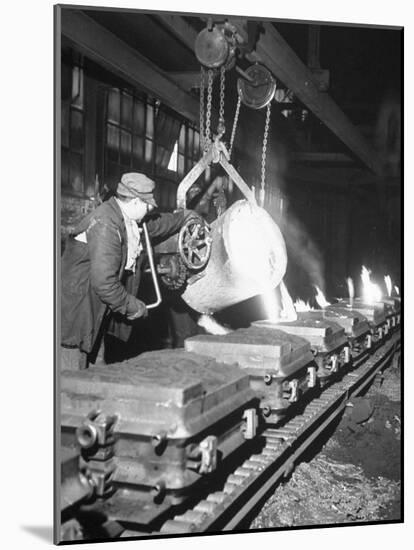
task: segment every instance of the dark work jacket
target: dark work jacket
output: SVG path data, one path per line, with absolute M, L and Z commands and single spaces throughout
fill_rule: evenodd
M 123 216 L 120 208 L 115 199 L 111 198 L 86 216 L 77 226 L 68 239 L 61 263 L 62 280 L 61 295 L 61 344 L 76 347 L 90 354 L 94 346 L 105 314 L 113 312 L 120 321 L 112 324 L 111 332 L 123 341 L 128 340 L 133 324 L 126 322 L 125 316 L 135 313 L 138 309 L 136 299 L 141 275 L 142 253 L 137 259 L 135 273 L 126 275 L 125 268 L 127 257 L 127 234 Z M 180 230 L 186 215 L 182 212 L 155 215 L 146 221 L 150 237 L 165 238 Z M 74 237 L 86 231 L 87 243 L 77 241 Z

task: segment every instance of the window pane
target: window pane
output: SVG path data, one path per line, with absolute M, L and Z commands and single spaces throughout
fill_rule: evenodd
M 168 207 L 171 208 L 175 208 L 176 206 L 176 198 L 177 190 L 175 186 L 171 185 L 169 187 L 169 200 Z
M 83 147 L 83 114 L 75 109 L 71 109 L 71 131 L 70 135 L 71 143 L 71 149 L 82 153 Z
M 108 94 L 108 114 L 107 116 L 109 121 L 119 124 L 120 118 L 120 93 L 118 89 L 111 89 Z
M 61 124 L 61 145 L 65 147 L 69 148 L 69 117 L 70 109 L 68 103 L 62 103 Z
M 107 162 L 105 172 L 106 172 L 105 177 L 105 182 L 108 188 L 113 189 L 115 189 L 116 184 L 119 182 L 120 176 L 120 168 L 118 164 L 117 163 Z
M 193 130 L 192 128 L 188 128 L 187 135 L 187 152 L 186 150 L 187 155 L 192 156 L 193 146 Z
M 150 140 L 146 140 L 145 147 L 145 161 L 149 163 L 150 162 L 152 161 L 153 155 L 152 157 L 153 147 L 153 142 Z
M 135 99 L 134 104 L 134 133 L 143 134 L 144 134 L 144 130 L 145 126 L 144 127 L 145 115 L 145 105 L 141 102 Z
M 83 69 L 76 67 L 73 67 L 72 86 L 72 104 L 80 108 L 83 108 L 83 85 L 84 81 L 83 74 Z
M 152 138 L 154 134 L 154 113 L 153 106 L 149 104 L 147 104 L 147 108 L 146 129 L 146 133 L 147 137 L 151 137 Z
M 107 142 L 106 146 L 107 150 L 108 160 L 118 162 L 119 154 L 119 129 L 111 125 L 107 125 Z
M 134 136 L 133 145 L 133 161 L 134 165 L 141 166 L 143 158 L 143 142 L 144 142 L 143 138 L 136 136 Z
M 181 127 L 179 138 L 179 151 L 180 153 L 184 153 L 185 151 L 185 141 L 186 129 L 184 123 Z
M 133 102 L 132 98 L 129 94 L 123 93 L 121 100 L 121 116 L 122 114 L 121 122 L 122 126 L 128 129 L 132 129 L 132 112 Z
M 62 148 L 61 153 L 61 185 L 62 189 L 70 189 L 69 176 L 69 155 L 68 150 Z
M 200 155 L 200 151 L 199 150 L 200 144 L 199 133 L 198 131 L 194 131 L 194 144 L 193 155 L 198 159 Z
M 178 157 L 178 173 L 181 177 L 184 173 L 184 156 L 179 154 Z
M 129 166 L 131 161 L 131 149 L 132 143 L 131 134 L 122 130 L 121 131 L 121 153 L 120 160 L 121 164 Z
M 72 152 L 70 156 L 70 185 L 73 191 L 80 194 L 83 193 L 83 176 L 82 155 L 78 154 Z

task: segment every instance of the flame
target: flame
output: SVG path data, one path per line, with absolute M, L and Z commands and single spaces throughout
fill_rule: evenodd
M 308 301 L 305 304 L 305 301 L 300 299 L 297 299 L 294 304 L 294 305 L 296 312 L 304 312 L 311 311 L 312 309 Z
M 345 280 L 347 281 L 349 297 L 351 305 L 352 304 L 355 294 L 353 281 L 351 277 L 349 277 Z
M 314 284 L 315 290 L 316 288 L 317 293 L 315 297 L 316 301 L 320 308 L 322 308 L 322 309 L 330 305 L 331 305 L 326 299 L 323 293 L 319 287 L 315 285 Z
M 362 291 L 364 301 L 368 303 L 372 303 L 380 301 L 382 296 L 382 293 L 379 286 L 375 284 L 371 281 L 370 276 L 371 271 L 364 266 L 362 266 L 361 276 L 363 288 Z
M 387 295 L 390 296 L 391 296 L 392 290 L 392 283 L 391 278 L 389 275 L 385 275 L 387 276 L 384 276 L 385 283 L 387 291 Z
M 394 285 L 394 288 L 398 296 L 400 295 L 399 287 L 396 285 Z

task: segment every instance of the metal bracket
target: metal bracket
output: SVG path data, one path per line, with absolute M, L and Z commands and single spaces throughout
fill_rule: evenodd
M 311 388 L 315 387 L 317 382 L 317 370 L 315 366 L 311 366 L 310 368 L 309 366 L 307 370 L 308 374 L 308 387 Z
M 201 454 L 201 462 L 199 472 L 203 474 L 209 473 L 215 470 L 217 466 L 217 444 L 218 444 L 216 436 L 207 436 L 204 440 L 200 442 L 199 447 Z
M 289 398 L 288 401 L 291 402 L 296 402 L 298 399 L 298 380 L 296 379 L 289 381 L 289 388 L 291 389 L 291 393 Z
M 350 362 L 352 357 L 351 350 L 350 346 L 345 346 L 344 349 L 344 363 L 347 364 Z
M 229 163 L 229 154 L 225 146 L 220 140 L 217 135 L 214 140 L 201 158 L 179 184 L 177 191 L 177 209 L 186 209 L 186 194 L 190 188 L 211 163 L 220 164 L 252 206 L 257 206 L 255 195 L 233 166 Z
M 245 420 L 245 424 L 243 427 L 243 434 L 245 439 L 252 439 L 256 436 L 258 424 L 258 418 L 256 410 L 253 408 L 249 409 L 246 409 L 243 414 L 243 419 Z

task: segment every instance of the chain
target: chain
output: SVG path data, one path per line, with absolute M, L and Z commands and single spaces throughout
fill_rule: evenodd
M 223 64 L 220 69 L 220 92 L 219 115 L 219 120 L 217 129 L 217 133 L 220 139 L 224 135 L 225 131 L 224 107 L 225 87 L 225 68 Z
M 203 66 L 201 66 L 200 75 L 200 142 L 201 150 L 204 151 L 205 145 L 204 122 L 204 104 L 205 98 L 204 100 L 205 92 L 205 70 Z
M 208 74 L 207 100 L 206 123 L 205 132 L 204 151 L 211 142 L 211 135 L 210 131 L 211 119 L 212 92 L 213 82 L 213 70 L 209 69 L 207 74 Z
M 261 186 L 259 198 L 260 206 L 263 207 L 265 198 L 265 180 L 266 160 L 266 156 L 268 136 L 269 131 L 271 108 L 271 102 L 269 102 L 267 106 L 266 120 L 264 133 L 262 153 L 261 172 Z
M 232 150 L 234 142 L 237 127 L 240 109 L 241 103 L 241 97 L 239 93 L 238 95 L 238 100 L 235 113 L 233 124 L 229 148 L 229 158 L 231 158 Z

